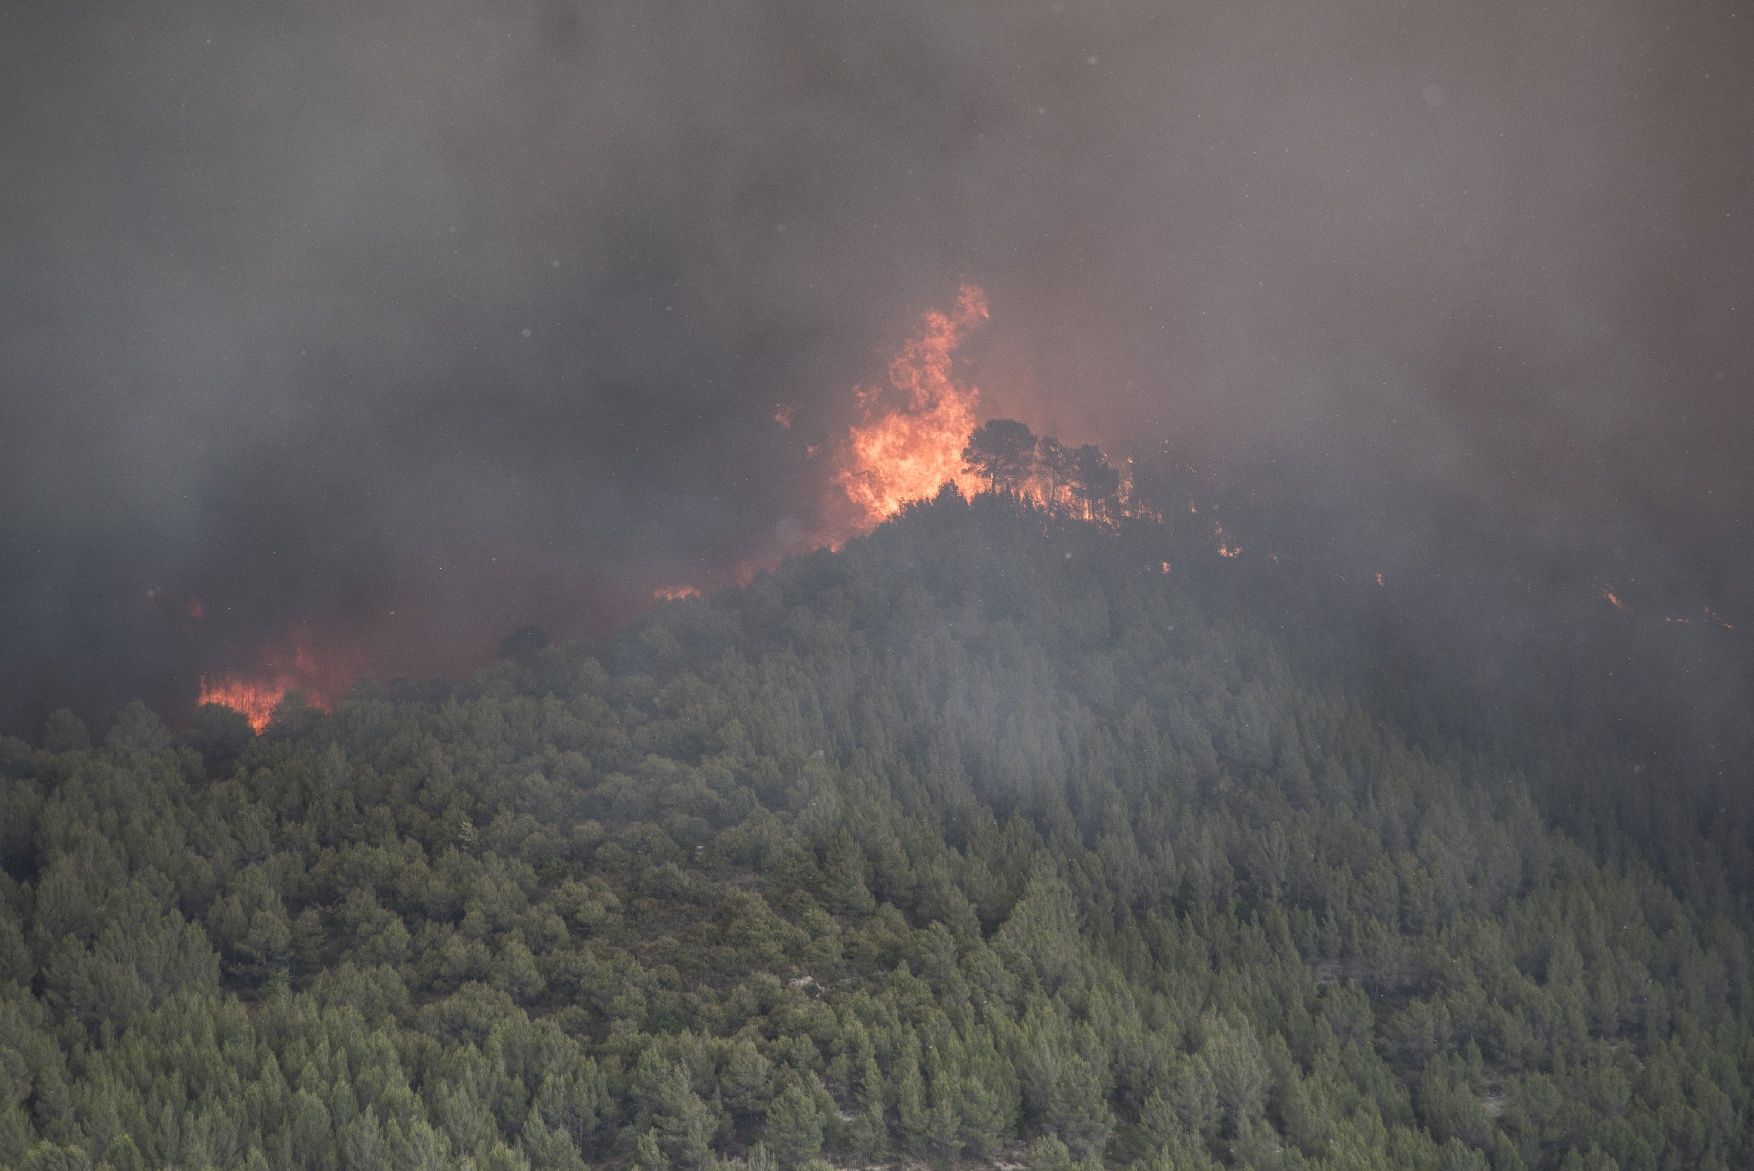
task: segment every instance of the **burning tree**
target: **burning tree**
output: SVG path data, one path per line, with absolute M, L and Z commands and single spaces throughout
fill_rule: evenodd
M 1121 472 L 1093 445 L 1074 448 L 1053 436 L 1037 437 L 1028 425 L 1014 419 L 994 418 L 976 426 L 980 390 L 959 375 L 955 359 L 958 349 L 988 318 L 988 302 L 979 287 L 965 285 L 952 312 L 927 312 L 920 328 L 889 364 L 887 382 L 857 390 L 861 417 L 839 450 L 835 484 L 857 511 L 845 532 L 830 526 L 821 539 L 834 548 L 850 532 L 861 532 L 899 513 L 908 503 L 930 499 L 944 484 L 953 484 L 960 495 L 971 496 L 982 490 L 1024 500 L 1052 514 L 1110 523 L 1133 513 Z
M 966 472 L 985 478 L 991 491 L 1003 491 L 1012 495 L 1022 494 L 1035 470 L 1036 436 L 1024 423 L 1008 419 L 992 419 L 975 429 L 962 452 Z
M 1036 475 L 1040 482 L 1043 502 L 1050 511 L 1057 511 L 1061 506 L 1068 487 L 1075 479 L 1076 467 L 1072 450 L 1056 437 L 1045 435 L 1038 440 L 1035 465 Z
M 1073 473 L 1069 486 L 1073 498 L 1086 520 L 1111 520 L 1120 510 L 1120 474 L 1096 445 L 1084 445 L 1072 450 Z
M 1109 523 L 1126 514 L 1121 474 L 1097 445 L 1068 446 L 1054 436 L 1036 437 L 1024 423 L 996 417 L 973 430 L 962 453 L 965 473 L 985 481 L 988 491 L 1027 499 L 1050 513 Z
M 927 313 L 921 327 L 889 364 L 887 382 L 858 389 L 861 421 L 849 430 L 836 481 L 859 515 L 851 531 L 863 531 L 898 513 L 907 502 L 930 498 L 943 483 L 950 482 L 969 493 L 978 485 L 963 469 L 960 456 L 974 426 L 979 389 L 958 376 L 955 360 L 957 350 L 989 317 L 985 292 L 973 285 L 962 287 L 954 311 Z M 837 545 L 844 533 L 828 541 Z

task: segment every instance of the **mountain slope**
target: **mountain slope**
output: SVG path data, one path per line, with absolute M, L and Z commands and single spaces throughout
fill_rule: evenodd
M 180 737 L 136 707 L 93 749 L 74 720 L 53 720 L 42 747 L 0 748 L 0 1164 L 34 1167 L 638 1167 L 1017 1158 L 1039 1167 L 1735 1167 L 1754 1161 L 1749 935 L 1735 863 L 1697 827 L 1641 837 L 1603 806 L 1578 812 L 1572 770 L 1619 750 L 1591 739 L 1563 760 L 1553 746 L 1579 730 L 1511 720 L 1483 739 L 1457 715 L 1467 690 L 1416 672 L 1266 569 L 1162 567 L 1169 534 L 1053 521 L 1000 499 L 941 498 L 835 553 L 805 557 L 741 590 L 662 607 L 594 657 L 577 648 L 529 649 L 455 688 L 359 688 L 333 715 L 287 710 L 260 740 L 222 709 L 205 709 Z

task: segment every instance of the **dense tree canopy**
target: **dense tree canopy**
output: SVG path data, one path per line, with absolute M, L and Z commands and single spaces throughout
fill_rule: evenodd
M 136 706 L 96 745 L 70 716 L 52 721 L 41 745 L 0 744 L 0 1166 L 275 1169 L 685 1167 L 1008 1159 L 1035 1168 L 1727 1168 L 1753 1165 L 1754 1007 L 1745 837 L 1706 817 L 1682 765 L 1646 752 L 1636 783 L 1663 795 L 1641 807 L 1607 776 L 1632 776 L 1612 740 L 1509 723 L 1487 740 L 1462 734 L 1467 693 L 1357 669 L 1344 633 L 1298 621 L 1215 559 L 1198 572 L 1157 523 L 1094 527 L 1005 497 L 944 495 L 836 554 L 816 554 L 717 597 L 665 605 L 597 653 L 520 638 L 493 668 L 450 688 L 359 687 L 331 715 L 284 707 L 266 736 L 249 737 L 229 713 L 203 709 L 179 735 Z

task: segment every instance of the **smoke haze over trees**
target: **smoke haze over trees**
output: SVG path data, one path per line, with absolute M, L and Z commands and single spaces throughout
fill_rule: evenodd
M 261 738 L 229 709 L 205 707 L 181 735 L 135 704 L 97 745 L 70 712 L 54 715 L 40 744 L 0 741 L 0 1164 L 25 1168 L 242 1166 L 252 1171 L 462 1167 L 568 1171 L 589 1167 L 731 1171 L 920 1160 L 1134 1171 L 1536 1171 L 1743 1168 L 1754 1158 L 1754 946 L 1749 935 L 1754 797 L 1680 739 L 1631 731 L 1614 681 L 1561 662 L 1568 639 L 1503 657 L 1523 681 L 1508 687 L 1361 645 L 1355 633 L 1396 619 L 1384 604 L 1325 623 L 1346 592 L 1209 556 L 1203 533 L 1152 520 L 1090 525 L 997 492 L 966 501 L 951 489 L 841 550 L 804 557 L 744 588 L 658 607 L 597 655 L 527 637 L 472 679 L 427 689 L 362 684 L 328 716 L 287 703 Z
M 1725 2 L 1206 3 L 451 0 L 7 4 L 0 41 L 0 1167 L 55 1171 L 220 1167 L 259 1171 L 754 1171 L 907 1161 L 1142 1171 L 1694 1171 L 1754 1167 L 1754 331 L 1754 16 Z
M 118 6 L 13 5 L 0 20 L 0 259 L 0 724 L 37 733 L 48 710 L 73 701 L 101 719 L 133 694 L 186 710 L 201 672 L 256 660 L 267 641 L 333 640 L 384 674 L 462 670 L 526 622 L 564 633 L 613 630 L 664 584 L 721 580 L 744 558 L 808 532 L 834 488 L 810 447 L 833 442 L 856 417 L 850 397 L 919 312 L 974 279 L 991 294 L 994 321 L 978 365 L 987 407 L 1066 441 L 1144 458 L 1171 440 L 1201 469 L 1328 506 L 1330 541 L 1385 569 L 1613 580 L 1631 599 L 1754 620 L 1750 392 L 1749 76 L 1754 18 L 1728 4 L 1397 5 L 757 4 L 323 2 L 291 8 L 150 2 Z

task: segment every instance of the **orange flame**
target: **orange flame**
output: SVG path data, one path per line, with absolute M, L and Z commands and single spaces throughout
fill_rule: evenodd
M 258 735 L 266 729 L 277 705 L 293 690 L 299 690 L 308 704 L 327 712 L 364 667 L 363 658 L 353 651 L 319 657 L 311 647 L 309 631 L 300 629 L 289 647 L 268 647 L 263 653 L 263 665 L 259 670 L 201 676 L 198 704 L 213 703 L 228 707 L 244 715 Z
M 980 389 L 957 372 L 957 352 L 991 316 L 986 295 L 977 285 L 963 285 L 952 312 L 927 311 L 918 330 L 889 362 L 885 382 L 855 388 L 861 419 L 834 450 L 834 493 L 826 519 L 803 543 L 837 549 L 849 536 L 869 531 L 913 502 L 932 498 L 948 484 L 969 498 L 995 487 L 966 467 L 964 453 L 979 421 Z M 1115 529 L 1122 518 L 1163 519 L 1134 497 L 1132 460 L 1111 467 L 1100 451 L 1095 453 L 1115 481 L 1101 499 L 1089 500 L 1039 467 L 999 490 L 1051 512 Z M 1060 448 L 1063 458 L 1082 459 L 1088 450 Z
M 858 510 L 857 531 L 866 531 L 899 512 L 909 502 L 932 497 L 948 481 L 970 496 L 980 489 L 980 481 L 963 470 L 962 453 L 974 428 L 979 389 L 958 380 L 952 364 L 956 350 L 989 316 L 988 300 L 980 287 L 964 285 L 953 313 L 927 312 L 921 329 L 889 364 L 888 385 L 859 388 L 861 422 L 849 429 L 846 459 L 835 480 Z
M 1614 609 L 1625 612 L 1628 608 L 1620 598 L 1609 587 L 1602 587 L 1600 591 L 1600 596 L 1611 605 Z
M 207 676 L 202 675 L 198 704 L 218 704 L 243 714 L 257 735 L 266 729 L 274 709 L 282 699 L 290 684 L 275 682 L 265 683 L 229 676 L 222 676 L 210 682 Z
M 654 599 L 666 601 L 675 601 L 701 597 L 701 590 L 697 587 L 690 585 L 661 586 L 653 590 Z

